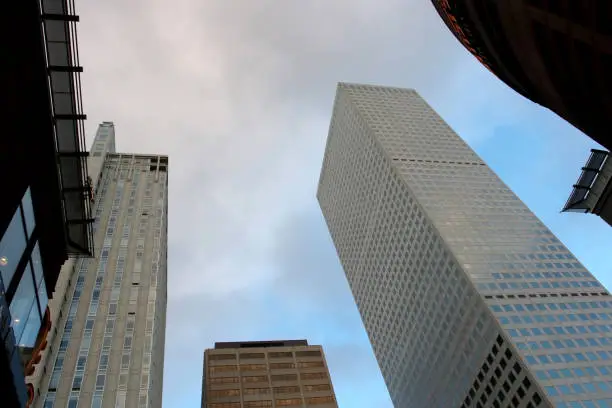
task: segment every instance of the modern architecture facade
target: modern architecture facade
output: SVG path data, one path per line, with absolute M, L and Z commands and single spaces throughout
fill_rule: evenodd
M 612 406 L 612 296 L 546 227 L 414 90 L 342 83 L 338 86 L 317 195 L 326 221 L 395 407 L 528 407 L 587 408 Z
M 612 226 L 612 160 L 608 151 L 596 149 L 592 149 L 588 161 L 582 169 L 577 182 L 574 186 L 571 194 L 563 209 L 564 212 L 576 212 L 591 213 L 599 216 Z
M 206 350 L 204 356 L 204 367 L 202 391 L 202 408 L 304 407 L 333 408 L 338 407 L 322 347 L 317 345 L 308 345 L 307 340 L 287 340 L 279 341 L 226 342 L 216 343 L 214 349 Z
M 29 380 L 35 390 L 34 408 L 67 408 L 160 408 L 162 399 L 166 301 L 168 180 L 168 156 L 116 153 L 115 148 L 115 128 L 112 122 L 104 122 L 99 127 L 89 156 L 89 167 L 93 186 L 96 249 L 94 259 L 79 259 L 65 265 L 56 289 L 63 291 L 50 306 L 56 328 L 49 338 L 49 347 Z
M 509 86 L 525 97 L 550 109 L 608 149 L 612 149 L 612 138 L 608 130 L 608 118 L 612 116 L 612 79 L 609 74 L 612 70 L 612 3 L 605 0 L 568 0 L 432 0 L 433 4 L 447 26 L 464 47 L 491 71 Z
M 30 405 L 34 397 L 33 388 L 25 384 L 25 376 L 33 372 L 47 344 L 47 335 L 52 328 L 48 306 L 63 264 L 72 256 L 90 256 L 93 252 L 93 219 L 91 213 L 91 184 L 87 176 L 87 152 L 84 144 L 83 123 L 85 117 L 81 106 L 79 74 L 81 70 L 76 49 L 76 23 L 78 19 L 70 1 L 43 0 L 39 2 L 14 2 L 3 11 L 11 17 L 2 25 L 12 40 L 5 43 L 4 55 L 10 55 L 3 67 L 3 91 L 0 98 L 3 109 L 3 135 L 0 153 L 0 172 L 3 176 L 0 218 L 0 405 L 8 407 L 25 407 Z

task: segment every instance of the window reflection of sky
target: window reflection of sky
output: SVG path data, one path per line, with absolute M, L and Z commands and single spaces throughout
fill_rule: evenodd
M 36 243 L 32 251 L 31 260 L 24 271 L 21 280 L 9 307 L 12 319 L 12 324 L 17 344 L 22 347 L 33 347 L 35 343 L 41 324 L 43 315 L 48 303 L 48 299 L 44 279 L 38 243 Z
M 22 347 L 34 347 L 42 321 L 42 314 L 45 310 L 48 302 L 41 257 L 38 242 L 34 243 L 29 262 L 25 266 L 23 273 L 17 273 L 17 267 L 27 248 L 35 228 L 35 219 L 31 196 L 30 188 L 28 188 L 22 199 L 21 207 L 16 209 L 15 213 L 0 242 L 0 270 L 5 289 L 15 284 L 12 280 L 19 279 L 16 289 L 9 306 L 11 317 L 11 323 L 17 344 Z
M 8 287 L 15 272 L 17 266 L 26 248 L 27 243 L 25 233 L 23 229 L 22 217 L 19 208 L 18 208 L 13 217 L 0 242 L 0 258 L 2 258 L 2 263 L 7 265 L 0 265 L 0 270 L 5 287 Z
M 42 263 L 38 242 L 37 242 L 32 250 L 31 259 L 33 269 L 35 278 L 36 286 L 40 286 L 41 283 L 44 279 L 44 274 L 43 270 Z
M 36 300 L 36 292 L 30 267 L 28 266 L 24 272 L 24 273 L 9 307 L 12 319 L 13 319 L 13 329 L 18 345 L 27 325 L 31 310 Z
M 35 344 L 38 333 L 41 326 L 41 317 L 36 303 L 34 302 L 31 308 L 25 324 L 23 332 L 21 337 L 17 343 L 21 347 L 26 347 L 33 348 Z
M 22 205 L 27 233 L 29 237 L 32 233 L 35 225 L 35 220 L 33 206 L 31 196 L 30 188 L 28 188 L 22 200 Z
M 35 283 L 37 287 L 38 299 L 40 307 L 41 314 L 43 315 L 48 303 L 48 299 L 47 292 L 45 284 L 41 258 L 38 244 L 37 242 L 32 251 L 31 260 L 32 266 L 34 273 Z

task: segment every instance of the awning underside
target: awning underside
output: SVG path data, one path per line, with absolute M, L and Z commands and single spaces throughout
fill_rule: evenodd
M 83 68 L 79 66 L 76 30 L 76 23 L 79 19 L 74 12 L 74 2 L 70 0 L 41 0 L 41 13 L 45 41 L 50 94 L 53 114 L 57 156 L 63 200 L 69 255 L 93 255 L 93 219 L 91 215 L 91 201 L 87 167 L 87 154 L 84 137 L 84 121 L 86 117 L 83 113 L 82 105 L 80 75 Z
M 585 166 L 582 168 L 582 172 L 576 184 L 575 184 L 571 194 L 562 211 L 563 212 L 588 212 L 593 209 L 591 207 L 594 203 L 587 202 L 590 190 L 598 176 L 609 154 L 607 151 L 593 149 L 589 158 Z

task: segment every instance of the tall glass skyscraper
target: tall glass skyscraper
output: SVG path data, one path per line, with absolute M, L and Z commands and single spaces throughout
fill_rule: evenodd
M 612 407 L 612 296 L 414 90 L 352 84 L 339 84 L 334 107 L 317 196 L 394 404 L 397 408 L 502 407 L 536 407 L 579 408 Z
M 63 291 L 50 305 L 58 332 L 50 340 L 51 346 L 29 381 L 37 390 L 33 407 L 56 408 L 160 408 L 162 397 L 167 277 L 167 260 L 168 156 L 116 153 L 114 124 L 105 121 L 98 129 L 89 158 L 89 169 L 94 187 L 95 229 L 95 258 L 78 260 L 65 266 L 55 290 Z

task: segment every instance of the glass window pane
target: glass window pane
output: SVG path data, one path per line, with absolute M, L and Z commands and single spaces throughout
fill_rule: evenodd
M 98 375 L 97 378 L 96 385 L 99 386 L 103 386 L 105 382 L 105 375 Z
M 36 297 L 34 283 L 29 265 L 25 269 L 14 296 L 9 307 L 12 319 L 12 325 L 16 339 L 20 339 L 25 327 L 32 306 L 35 302 Z
M 92 400 L 92 403 L 91 408 L 102 408 L 102 397 L 100 396 L 94 396 Z
M 37 305 L 33 303 L 21 338 L 17 343 L 20 347 L 33 348 L 35 344 L 37 336 L 41 326 L 41 320 L 39 312 Z
M 36 286 L 38 287 L 42 280 L 43 280 L 44 276 L 41 257 L 38 242 L 37 242 L 32 250 L 31 257 L 32 264 L 35 277 Z
M 53 407 L 55 400 L 55 392 L 48 392 L 45 399 L 43 406 L 43 408 L 53 408 Z
M 50 390 L 54 390 L 58 387 L 61 376 L 61 371 L 54 371 L 51 377 L 49 384 L 49 388 Z
M 37 286 L 37 291 L 39 299 L 40 311 L 44 315 L 46 308 L 48 304 L 48 299 L 46 286 L 43 273 L 42 262 L 40 255 L 39 247 L 37 242 L 32 251 L 31 258 L 32 270 L 33 268 L 35 282 Z
M 37 289 L 40 308 L 41 316 L 44 316 L 48 303 L 48 298 L 47 293 L 46 286 L 44 281 L 42 281 Z
M 35 225 L 35 220 L 30 188 L 28 188 L 22 199 L 22 205 L 26 227 L 28 237 L 31 235 Z
M 0 242 L 0 269 L 5 289 L 10 285 L 10 282 L 15 272 L 16 267 L 20 260 L 26 247 L 26 237 L 23 227 L 21 214 L 19 208 L 18 208 L 11 221 Z

